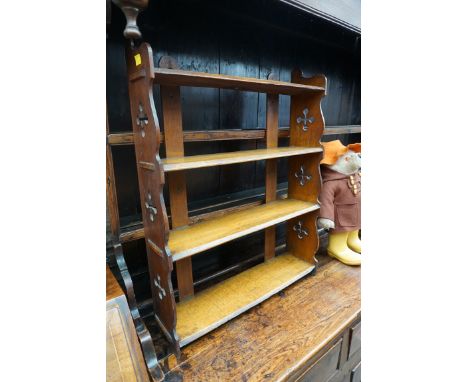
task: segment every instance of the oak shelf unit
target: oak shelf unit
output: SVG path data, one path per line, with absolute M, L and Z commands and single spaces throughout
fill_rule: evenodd
M 145 241 L 155 317 L 163 332 L 167 336 L 176 355 L 180 355 L 180 347 L 186 345 L 290 285 L 307 274 L 315 272 L 317 263 L 315 256 L 319 243 L 316 224 L 319 209 L 318 198 L 321 182 L 319 166 L 322 155 L 320 140 L 324 129 L 321 100 L 326 94 L 326 78 L 322 75 L 307 78 L 298 70 L 292 71 L 291 82 L 184 71 L 178 69 L 176 61 L 164 56 L 159 63 L 160 68 L 154 68 L 152 49 L 147 43 L 127 49 L 127 64 L 132 122 Z M 204 155 L 185 156 L 180 91 L 181 86 L 225 88 L 266 93 L 266 149 L 250 150 Z M 263 204 L 220 214 L 203 221 L 190 224 L 187 205 L 186 170 L 256 161 L 265 160 L 265 199 Z M 194 293 L 192 270 L 192 256 L 232 240 L 240 238 L 262 229 L 265 235 L 264 262 L 198 293 Z M 278 148 L 279 127 L 278 123 L 279 94 L 291 95 L 289 146 Z M 277 158 L 288 158 L 288 189 L 286 199 L 277 199 Z M 153 85 L 160 87 L 166 158 L 159 158 L 161 135 L 153 97 Z M 275 225 L 286 221 L 286 253 L 275 256 L 276 239 Z M 167 181 L 171 210 L 170 226 L 162 189 Z M 176 302 L 170 276 L 175 269 L 180 301 Z

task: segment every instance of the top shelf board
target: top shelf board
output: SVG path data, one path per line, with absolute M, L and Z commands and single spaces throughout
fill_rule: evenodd
M 233 89 L 247 91 L 259 92 L 273 94 L 280 94 L 291 95 L 317 93 L 325 91 L 323 87 L 314 86 L 271 80 L 266 80 L 247 77 L 231 76 L 227 75 L 169 69 L 154 68 L 155 83 L 162 85 L 183 86 L 204 87 Z

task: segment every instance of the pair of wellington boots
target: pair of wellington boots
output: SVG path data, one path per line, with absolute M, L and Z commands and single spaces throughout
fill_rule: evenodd
M 356 265 L 356 266 L 361 264 L 361 242 L 359 238 L 359 230 L 349 232 L 329 233 L 329 240 L 327 249 L 328 255 L 336 259 L 345 264 L 350 265 Z

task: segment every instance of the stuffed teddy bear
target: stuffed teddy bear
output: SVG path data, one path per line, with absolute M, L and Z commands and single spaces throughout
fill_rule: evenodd
M 319 196 L 320 208 L 318 226 L 329 230 L 329 241 L 327 249 L 328 255 L 337 259 L 346 265 L 361 265 L 361 242 L 359 238 L 359 231 L 361 227 L 361 156 L 361 143 L 351 144 L 346 147 L 338 140 L 322 143 L 324 150 L 324 155 L 321 164 L 322 188 Z

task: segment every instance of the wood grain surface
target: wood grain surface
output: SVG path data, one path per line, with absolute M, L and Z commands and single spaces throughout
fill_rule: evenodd
M 119 212 L 116 188 L 115 185 L 115 176 L 112 152 L 112 150 L 110 145 L 107 141 L 106 146 L 106 205 L 108 210 L 109 218 L 111 239 L 118 240 L 120 231 L 120 225 Z M 107 110 L 106 111 L 106 135 L 109 136 L 109 128 Z
M 325 125 L 325 121 L 323 115 L 321 103 L 321 99 L 326 95 L 326 90 L 322 92 L 307 96 L 299 95 L 291 97 L 290 122 L 290 145 L 294 146 L 315 147 L 319 147 L 322 135 Z M 304 77 L 301 71 L 297 69 L 292 72 L 291 76 L 291 80 L 297 83 L 306 84 L 310 86 L 318 86 L 323 89 L 327 89 L 327 78 L 323 75 L 318 75 L 308 78 Z M 307 118 L 312 118 L 312 122 L 305 123 L 298 118 L 304 118 L 305 111 Z M 304 132 L 304 126 L 308 129 Z
M 170 172 L 191 169 L 209 167 L 219 165 L 225 165 L 270 159 L 280 158 L 306 154 L 320 152 L 324 150 L 319 147 L 315 148 L 295 147 L 282 147 L 280 148 L 272 148 L 231 152 L 189 156 L 183 157 L 169 157 L 162 160 L 165 172 Z
M 167 381 L 284 381 L 300 375 L 324 353 L 321 353 L 326 345 L 335 343 L 346 327 L 360 317 L 360 268 L 347 266 L 325 257 L 320 257 L 321 263 L 328 262 L 319 268 L 316 276 L 303 278 L 284 290 L 281 294 L 274 296 L 212 332 L 183 348 L 180 362 L 172 355 L 161 362 Z
M 284 199 L 271 202 L 246 210 L 239 211 L 216 218 L 208 220 L 183 228 L 170 231 L 168 245 L 172 255 L 173 260 L 176 261 L 254 232 L 266 228 L 295 217 L 319 209 L 318 204 L 290 199 Z
M 319 239 L 316 221 L 320 212 L 317 210 L 287 221 L 287 249 L 297 257 L 314 265 L 318 262 L 315 257 L 315 254 L 319 247 Z M 308 234 L 303 236 L 302 238 L 299 238 L 294 228 L 295 227 L 297 228 L 298 224 L 301 224 L 302 228 L 307 230 Z
M 325 90 L 320 93 L 308 95 L 295 95 L 291 97 L 290 116 L 290 145 L 304 147 L 319 147 L 325 122 L 322 115 L 321 102 L 326 93 Z M 288 177 L 288 195 L 295 199 L 313 203 L 317 202 L 316 197 L 319 193 L 321 187 L 319 167 L 319 163 L 322 153 L 316 153 L 290 158 L 289 162 Z M 316 213 L 288 221 L 287 236 L 287 249 L 296 256 L 315 265 L 317 261 L 314 256 L 319 246 L 319 241 L 316 224 L 318 214 Z M 300 70 L 296 69 L 291 72 L 291 82 L 305 84 L 309 86 L 316 86 L 327 89 L 327 82 L 324 74 L 305 78 Z
M 279 96 L 274 94 L 267 94 L 266 99 L 266 145 L 269 150 L 282 150 L 277 148 L 278 144 L 278 132 L 279 110 Z M 268 159 L 265 163 L 265 202 L 270 202 L 276 200 L 278 171 L 277 172 L 278 163 L 277 159 Z M 270 227 L 265 229 L 265 233 L 264 256 L 265 260 L 273 258 L 275 254 L 276 238 L 276 227 Z M 273 77 L 273 73 L 269 75 Z
M 124 295 L 124 293 L 122 289 L 115 278 L 110 270 L 109 266 L 106 265 L 106 301 L 109 300 L 113 299 L 122 295 Z
M 231 207 L 225 208 L 204 213 L 192 216 L 189 216 L 189 220 L 190 224 L 194 224 L 199 222 L 226 215 L 227 214 L 242 210 L 249 209 L 256 206 L 263 204 L 263 200 L 256 200 L 254 201 L 239 205 L 235 205 Z M 144 231 L 142 227 L 140 222 L 136 222 L 134 226 L 126 231 L 120 234 L 120 240 L 122 243 L 134 241 L 139 239 L 144 238 Z M 284 199 L 288 196 L 285 193 L 277 195 L 277 199 Z
M 262 92 L 272 94 L 307 94 L 319 92 L 323 92 L 324 88 L 317 86 L 312 86 L 271 80 L 267 80 L 250 77 L 245 77 L 199 72 L 177 70 L 161 68 L 156 68 L 154 71 L 155 82 L 164 85 L 190 86 L 199 87 L 206 87 L 232 89 L 256 92 Z
M 129 347 L 123 327 L 123 323 L 117 306 L 113 306 L 107 310 L 106 347 L 106 382 L 137 382 L 137 377 L 135 367 L 133 364 Z
M 283 289 L 308 273 L 312 271 L 314 266 L 287 253 L 280 256 L 275 257 L 230 278 L 198 294 L 193 299 L 177 304 L 177 332 L 180 336 L 181 346 L 193 341 L 209 331 L 219 326 Z
M 184 148 L 182 122 L 182 115 L 180 95 L 180 88 L 176 86 L 161 86 L 161 93 L 163 113 L 164 126 L 166 133 L 166 151 L 167 161 L 174 157 L 184 157 Z M 172 229 L 189 224 L 187 198 L 186 174 L 182 172 L 168 174 L 168 179 Z M 179 292 L 179 297 L 183 299 L 194 294 L 192 264 L 191 257 L 183 260 L 176 265 L 177 280 Z M 163 171 L 165 166 L 163 162 Z
M 311 202 L 317 202 L 321 187 L 320 162 L 322 158 L 322 153 L 318 153 L 313 155 L 290 157 L 288 161 L 290 171 L 288 175 L 288 195 L 294 199 L 303 200 Z M 300 173 L 301 165 L 304 170 L 304 174 L 311 176 L 312 177 L 301 185 L 298 181 L 295 173 Z
M 183 132 L 184 142 L 215 141 L 236 140 L 265 139 L 266 133 L 266 129 L 260 127 L 256 127 L 251 129 L 243 129 L 215 130 L 185 131 Z M 324 129 L 323 136 L 332 135 L 361 134 L 361 125 L 345 125 L 343 126 L 329 126 Z M 108 134 L 108 143 L 111 145 L 133 145 L 133 132 L 123 132 L 121 133 L 116 133 Z M 278 131 L 278 138 L 289 138 L 289 127 L 280 127 Z M 161 143 L 164 143 L 165 138 L 163 133 L 161 133 Z
M 106 382 L 140 382 L 149 380 L 137 335 L 126 299 L 124 294 L 108 266 L 106 266 L 106 374 Z
M 169 223 L 163 193 L 165 178 L 159 155 L 160 143 L 160 128 L 153 96 L 153 79 L 151 75 L 154 69 L 154 54 L 148 43 L 141 43 L 137 48 L 129 44 L 126 51 L 126 60 L 129 96 L 135 147 L 135 156 L 137 165 L 138 185 L 143 222 L 150 284 L 153 300 L 153 307 L 155 315 L 164 334 L 170 339 L 172 349 L 177 355 L 179 351 L 177 336 L 175 332 L 176 321 L 175 304 L 171 275 L 173 268 L 173 264 L 168 252 L 167 243 L 169 232 Z M 142 162 L 152 165 L 150 166 L 141 166 Z

